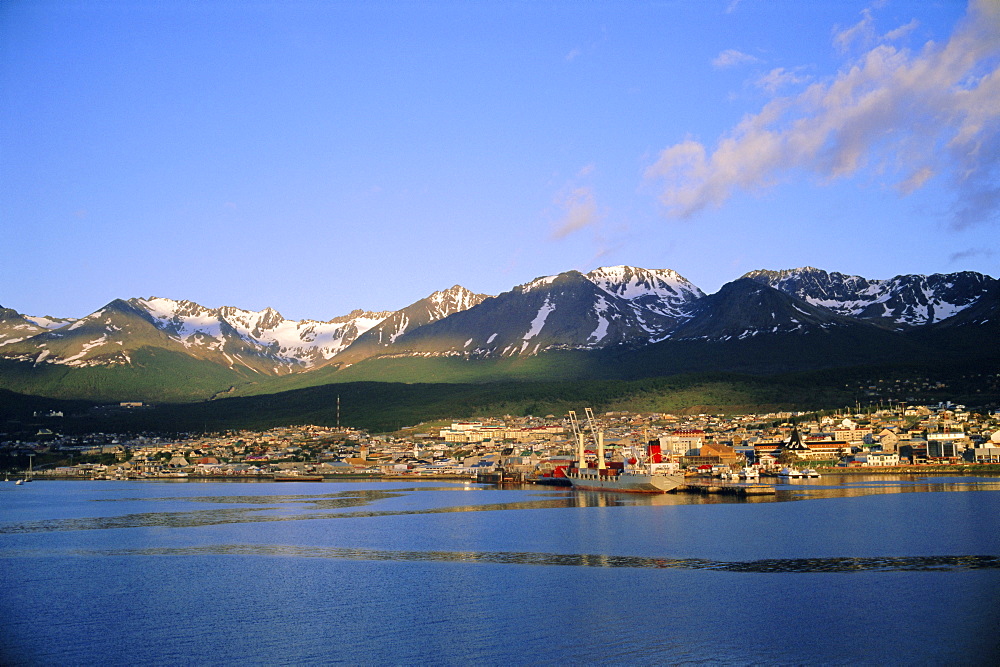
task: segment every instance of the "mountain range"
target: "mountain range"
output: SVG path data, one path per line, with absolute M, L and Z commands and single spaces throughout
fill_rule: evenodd
M 358 310 L 329 320 L 287 320 L 271 307 L 258 312 L 229 307 L 210 309 L 190 301 L 158 297 L 119 299 L 80 319 L 29 316 L 0 307 L 0 387 L 26 393 L 72 397 L 154 400 L 192 400 L 225 393 L 342 381 L 401 379 L 395 369 L 405 366 L 420 379 L 421 369 L 449 368 L 479 382 L 516 371 L 543 380 L 559 366 L 560 379 L 613 377 L 636 378 L 706 370 L 771 372 L 929 359 L 943 363 L 995 363 L 1000 301 L 1000 280 L 975 272 L 904 276 L 877 281 L 809 267 L 781 271 L 753 270 L 709 295 L 674 271 L 619 266 L 541 277 L 496 296 L 477 294 L 457 284 L 395 312 Z

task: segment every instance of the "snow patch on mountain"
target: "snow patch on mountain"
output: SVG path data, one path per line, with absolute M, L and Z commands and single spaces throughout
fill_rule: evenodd
M 547 296 L 544 303 L 539 309 L 529 328 L 528 332 L 524 335 L 523 340 L 527 341 L 537 336 L 541 331 L 549 315 L 555 310 L 555 306 L 551 304 Z
M 23 318 L 46 330 L 53 330 L 58 329 L 73 323 L 77 320 L 73 318 L 56 318 L 45 316 L 33 316 L 25 315 Z
M 608 312 L 609 304 L 602 296 L 595 305 L 594 310 L 598 320 L 597 328 L 590 335 L 587 340 L 592 340 L 597 344 L 607 336 L 610 323 L 608 318 L 604 315 Z
M 528 283 L 521 286 L 521 291 L 525 293 L 545 288 L 555 282 L 555 280 L 560 276 L 556 275 L 551 276 L 539 277 Z
M 63 364 L 72 366 L 77 365 L 83 365 L 75 362 L 83 358 L 84 358 L 91 349 L 105 345 L 107 342 L 107 335 L 103 335 L 97 339 L 84 344 L 80 352 L 75 355 L 68 357 L 62 360 Z

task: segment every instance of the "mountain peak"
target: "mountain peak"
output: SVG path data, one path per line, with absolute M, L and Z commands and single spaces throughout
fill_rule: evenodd
M 568 271 L 553 275 L 539 277 L 525 284 L 519 286 L 514 289 L 526 293 L 539 290 L 549 289 L 552 285 L 563 285 L 578 282 L 586 279 L 580 271 L 574 270 Z

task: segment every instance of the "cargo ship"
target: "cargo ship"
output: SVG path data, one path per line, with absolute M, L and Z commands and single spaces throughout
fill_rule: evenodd
M 665 493 L 676 489 L 684 484 L 684 474 L 676 468 L 675 464 L 664 461 L 658 445 L 647 444 L 642 452 L 630 451 L 621 462 L 609 462 L 605 460 L 603 432 L 595 428 L 592 409 L 586 408 L 586 414 L 597 450 L 595 460 L 588 461 L 584 441 L 584 435 L 579 428 L 575 412 L 570 410 L 569 416 L 577 446 L 577 456 L 574 464 L 565 470 L 565 477 L 575 489 L 587 490 L 638 493 Z
M 586 490 L 640 493 L 665 493 L 676 489 L 684 484 L 684 474 L 677 472 L 669 472 L 617 469 L 610 467 L 604 469 L 588 468 L 579 469 L 575 467 L 566 470 L 566 477 L 574 488 Z

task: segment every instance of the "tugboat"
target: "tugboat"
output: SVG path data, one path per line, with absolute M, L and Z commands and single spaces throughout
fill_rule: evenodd
M 665 493 L 673 490 L 684 484 L 684 475 L 672 464 L 663 462 L 658 449 L 654 453 L 649 446 L 641 456 L 632 455 L 626 461 L 609 463 L 605 459 L 603 432 L 595 429 L 592 408 L 586 408 L 586 416 L 597 447 L 597 459 L 592 465 L 587 462 L 584 444 L 584 434 L 580 431 L 575 411 L 570 411 L 569 416 L 577 445 L 577 457 L 575 463 L 565 471 L 566 478 L 574 488 L 585 490 L 640 493 Z

